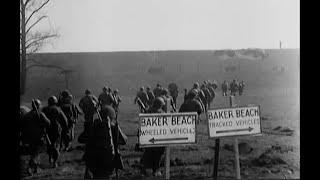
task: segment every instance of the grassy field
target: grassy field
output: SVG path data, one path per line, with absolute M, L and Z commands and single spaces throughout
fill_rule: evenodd
M 168 67 L 165 74 L 147 74 L 145 69 L 152 66 L 152 62 L 147 61 L 147 52 L 115 53 L 110 53 L 104 56 L 98 54 L 73 55 L 73 62 L 68 62 L 70 66 L 82 68 L 84 74 L 72 78 L 80 78 L 76 81 L 71 82 L 71 90 L 77 98 L 77 104 L 85 88 L 90 87 L 97 96 L 103 85 L 107 83 L 112 88 L 118 88 L 123 99 L 120 108 L 119 121 L 122 128 L 129 138 L 127 145 L 119 147 L 125 163 L 125 169 L 120 171 L 120 179 L 154 179 L 153 176 L 141 178 L 137 166 L 143 152 L 134 151 L 134 146 L 137 141 L 136 132 L 138 125 L 138 107 L 132 103 L 139 86 L 148 84 L 154 87 L 158 82 L 166 86 L 173 81 L 177 83 L 181 89 L 190 88 L 195 81 L 201 82 L 207 79 L 216 79 L 219 83 L 225 79 L 230 81 L 234 78 L 245 81 L 246 85 L 244 95 L 235 97 L 238 105 L 256 104 L 260 105 L 262 118 L 261 122 L 263 132 L 262 136 L 239 137 L 238 142 L 254 148 L 250 153 L 240 149 L 241 175 L 242 179 L 268 179 L 272 178 L 283 179 L 300 178 L 300 117 L 299 50 L 270 50 L 270 55 L 262 61 L 255 61 L 242 59 L 238 60 L 222 61 L 214 58 L 210 62 L 211 53 L 206 51 L 194 52 L 161 52 L 159 58 L 164 66 Z M 207 126 L 205 116 L 201 115 L 202 120 L 198 127 L 197 144 L 193 145 L 173 147 L 171 151 L 171 179 L 205 179 L 213 175 L 214 140 L 208 138 Z M 82 146 L 75 141 L 73 144 L 74 150 L 70 152 L 62 152 L 59 162 L 59 168 L 53 169 L 48 167 L 48 157 L 45 153 L 41 154 L 42 171 L 39 175 L 31 177 L 25 177 L 25 179 L 78 179 L 83 177 L 84 169 L 84 163 L 81 159 L 83 154 Z M 51 76 L 39 76 L 33 74 L 29 79 L 27 94 L 21 98 L 21 104 L 29 105 L 30 99 L 34 97 L 39 97 L 45 101 L 50 94 L 57 94 L 59 88 L 63 88 L 63 79 L 57 77 L 54 82 Z M 230 148 L 233 144 L 233 138 L 221 138 L 220 145 L 220 160 L 218 176 L 223 180 L 235 177 L 234 164 L 234 155 Z M 229 103 L 218 88 L 216 97 L 213 103 L 213 107 L 227 107 Z M 109 58 L 114 60 L 106 61 L 104 68 L 112 66 L 119 71 L 114 72 L 102 73 L 102 58 Z M 83 129 L 83 117 L 80 118 L 76 128 L 76 138 Z M 223 68 L 232 65 L 239 67 L 235 72 L 224 72 Z M 176 72 L 176 66 L 180 61 L 184 68 L 181 72 Z M 285 68 L 284 72 L 274 71 L 274 66 L 280 66 Z M 197 71 L 193 60 L 199 61 L 201 73 Z M 55 58 L 69 59 L 66 55 L 57 54 Z M 183 95 L 181 93 L 178 98 L 178 108 L 182 102 Z M 85 58 L 89 59 L 93 59 L 84 66 Z M 127 62 L 124 70 L 119 67 Z M 50 59 L 53 55 L 41 55 Z M 83 57 L 77 62 L 75 57 Z M 88 75 L 90 68 L 94 74 Z M 50 83 L 46 83 L 50 78 Z

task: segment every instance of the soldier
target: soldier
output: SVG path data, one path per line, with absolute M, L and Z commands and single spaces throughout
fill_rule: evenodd
M 141 171 L 142 175 L 147 175 L 146 169 L 149 168 L 151 168 L 153 172 L 153 176 L 160 176 L 162 175 L 160 171 L 158 170 L 160 166 L 160 162 L 161 158 L 164 153 L 165 148 L 163 147 L 151 147 L 147 148 L 144 148 L 144 152 L 142 157 L 140 161 L 141 163 Z M 162 108 L 165 104 L 165 103 L 162 98 L 157 97 L 155 100 L 152 107 L 146 112 L 149 113 L 164 113 L 163 109 Z
M 169 91 L 170 95 L 171 96 L 172 96 L 175 107 L 176 106 L 178 94 L 179 94 L 178 86 L 174 83 L 170 83 L 168 86 Z
M 154 94 L 151 90 L 150 86 L 147 86 L 146 90 L 148 91 L 146 91 L 149 99 L 148 106 L 151 107 L 155 99 L 155 95 Z
M 88 140 L 84 143 L 86 144 L 84 157 L 86 168 L 85 179 L 110 179 L 114 169 L 119 167 L 123 167 L 121 159 L 115 158 L 118 151 L 115 147 L 115 141 L 117 144 L 116 131 L 117 128 L 116 123 L 116 117 L 114 109 L 111 106 L 107 105 L 102 107 L 102 108 L 98 115 L 98 118 L 91 122 L 88 131 Z
M 205 95 L 203 91 L 201 90 L 198 82 L 194 83 L 193 87 L 189 92 L 188 94 L 192 92 L 196 93 L 196 98 L 200 103 L 202 107 L 202 109 L 205 109 L 205 105 L 204 104 L 203 99 L 205 99 Z
M 240 84 L 239 82 L 239 96 L 241 96 L 243 92 L 243 90 L 245 86 L 245 84 L 243 80 L 242 80 Z
M 218 88 L 218 82 L 215 80 L 213 80 L 212 85 L 213 88 L 216 89 Z
M 179 112 L 197 112 L 199 116 L 202 112 L 204 112 L 203 106 L 201 104 L 197 99 L 196 97 L 197 95 L 195 91 L 193 91 L 188 94 L 186 99 L 180 107 Z
M 98 100 L 91 92 L 88 88 L 86 91 L 85 89 L 85 96 L 80 100 L 79 105 L 79 106 L 82 110 L 84 114 L 85 123 L 93 120 L 93 117 L 95 113 L 95 109 L 97 106 L 99 101 Z
M 62 131 L 60 148 L 61 150 L 63 144 L 65 147 L 65 151 L 69 151 L 69 150 L 71 147 L 71 142 L 75 137 L 74 132 L 74 128 L 77 121 L 78 117 L 81 112 L 80 111 L 75 103 L 73 103 L 73 97 L 70 93 L 66 98 L 66 94 L 62 96 L 60 104 L 60 107 L 63 112 L 66 116 L 68 120 L 68 127 L 67 131 Z
M 113 92 L 114 105 L 113 103 L 112 106 L 114 108 L 116 115 L 118 115 L 119 107 L 120 102 L 122 101 L 120 96 L 119 94 L 119 90 L 117 89 L 116 88 Z
M 137 94 L 136 98 L 134 99 L 134 103 L 135 105 L 138 101 L 139 109 L 140 107 L 140 112 L 143 113 L 147 108 L 148 110 L 148 103 L 149 99 L 147 94 L 144 89 L 144 87 L 141 87 L 139 92 Z M 143 104 L 140 104 L 141 103 Z
M 162 92 L 162 88 L 160 84 L 158 84 L 157 83 L 156 88 L 154 88 L 153 92 L 155 96 L 156 97 L 157 97 L 161 96 Z
M 207 86 L 208 89 L 211 95 L 209 100 L 208 107 L 209 109 L 211 107 L 211 103 L 212 103 L 215 97 L 215 91 L 212 85 L 208 83 Z
M 222 82 L 222 86 L 221 89 L 222 87 L 223 96 L 227 96 L 228 86 L 228 84 L 226 80 L 224 80 L 223 84 Z
M 238 91 L 238 85 L 235 79 L 234 79 L 230 85 L 230 88 L 229 88 L 231 92 L 231 95 L 235 96 L 237 91 Z
M 48 106 L 44 107 L 43 109 L 43 113 L 47 116 L 50 121 L 50 126 L 48 130 L 48 135 L 51 142 L 51 143 L 52 144 L 47 146 L 47 152 L 49 156 L 49 163 L 53 165 L 53 167 L 57 167 L 58 166 L 57 161 L 59 157 L 60 151 L 59 153 L 61 137 L 61 132 L 64 132 L 68 130 L 68 120 L 67 118 L 61 109 L 57 106 L 58 102 L 58 99 L 54 96 L 52 96 L 48 98 Z
M 211 93 L 207 87 L 206 88 L 206 83 L 204 84 L 202 84 L 200 89 L 202 90 L 205 96 L 204 97 L 202 100 L 202 102 L 204 103 L 204 107 L 205 109 L 203 110 L 207 111 L 210 103 L 210 99 L 212 95 L 211 94 Z
M 45 143 L 45 136 L 47 135 L 46 132 L 50 125 L 50 121 L 49 120 L 44 113 L 40 112 L 39 110 L 41 106 L 41 101 L 37 99 L 35 99 L 32 103 L 32 110 L 28 112 L 22 117 L 21 124 L 21 140 L 24 147 L 28 147 L 29 151 L 28 150 L 30 156 L 28 172 L 29 172 L 31 176 L 33 173 L 38 173 L 39 169 L 39 156 L 42 149 Z
M 102 107 L 106 105 L 110 105 L 115 104 L 115 101 L 113 97 L 111 88 L 109 88 L 105 86 L 104 88 L 103 86 L 103 91 L 99 96 L 98 98 L 99 102 L 99 103 L 101 106 Z
M 70 91 L 66 89 L 67 90 L 63 90 L 60 94 L 59 92 L 58 99 L 58 104 L 57 104 L 60 108 L 60 105 L 64 102 L 61 102 L 67 98 L 65 97 L 69 97 L 67 96 L 71 95 Z
M 162 95 L 159 97 L 163 98 L 164 102 L 165 102 L 165 106 L 163 106 L 163 110 L 166 112 L 170 112 L 166 110 L 167 106 L 166 104 L 169 102 L 172 110 L 173 110 L 174 113 L 176 111 L 176 107 L 174 103 L 173 99 L 169 94 L 169 93 L 168 89 L 164 88 L 162 91 Z

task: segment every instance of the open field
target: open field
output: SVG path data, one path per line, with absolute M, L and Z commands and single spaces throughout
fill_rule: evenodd
M 147 68 L 154 65 L 147 52 L 140 52 L 81 54 L 62 54 L 40 55 L 44 57 L 48 57 L 46 61 L 58 63 L 79 70 L 71 78 L 69 85 L 78 102 L 83 93 L 85 88 L 90 87 L 97 96 L 101 90 L 102 86 L 106 84 L 113 88 L 119 88 L 123 101 L 120 105 L 119 121 L 122 128 L 128 136 L 128 144 L 120 147 L 126 169 L 120 171 L 120 179 L 141 179 L 137 166 L 142 153 L 134 150 L 134 146 L 137 141 L 136 132 L 138 125 L 138 107 L 132 103 L 137 90 L 142 85 L 150 84 L 153 88 L 158 82 L 165 86 L 172 82 L 177 82 L 182 92 L 183 88 L 190 88 L 195 81 L 201 82 L 208 79 L 216 79 L 219 83 L 225 79 L 230 81 L 234 78 L 245 81 L 246 85 L 244 95 L 235 97 L 238 105 L 256 104 L 260 105 L 262 118 L 261 122 L 263 132 L 262 136 L 239 137 L 239 143 L 246 143 L 254 149 L 250 152 L 245 152 L 240 149 L 241 177 L 245 179 L 271 178 L 284 179 L 300 178 L 300 93 L 299 50 L 269 50 L 269 56 L 262 60 L 256 61 L 244 59 L 221 60 L 213 56 L 209 51 L 179 52 L 160 52 L 158 64 L 167 68 L 164 74 L 147 74 Z M 198 144 L 194 145 L 173 147 L 171 151 L 171 179 L 183 179 L 207 178 L 213 175 L 214 140 L 208 139 L 208 135 L 205 116 L 201 116 L 202 120 L 197 129 L 197 140 Z M 84 163 L 81 159 L 83 154 L 82 146 L 75 141 L 73 144 L 74 150 L 70 152 L 63 152 L 57 169 L 48 168 L 48 156 L 43 153 L 41 159 L 43 170 L 38 176 L 24 178 L 27 179 L 79 179 L 83 177 L 84 169 Z M 34 69 L 29 77 L 28 92 L 21 99 L 21 104 L 29 103 L 31 98 L 40 96 L 45 105 L 49 95 L 58 93 L 59 88 L 64 88 L 64 82 L 62 77 L 51 76 L 55 71 L 48 72 Z M 220 160 L 218 176 L 222 179 L 226 179 L 235 177 L 233 152 L 228 147 L 233 144 L 233 138 L 222 138 L 220 142 Z M 219 87 L 213 105 L 215 107 L 228 107 L 228 98 L 223 97 Z M 80 118 L 76 128 L 76 138 L 83 129 L 83 117 Z M 236 71 L 227 73 L 224 69 L 229 66 L 237 67 Z M 183 94 L 179 94 L 178 108 L 182 102 Z M 276 71 L 274 67 L 285 67 L 283 72 Z M 49 75 L 40 76 L 36 73 L 53 73 Z M 181 71 L 177 69 L 180 63 L 183 67 Z M 151 176 L 142 179 L 155 179 Z M 199 68 L 195 62 L 199 63 Z

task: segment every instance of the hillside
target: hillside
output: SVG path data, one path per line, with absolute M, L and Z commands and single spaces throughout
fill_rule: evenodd
M 186 87 L 190 87 L 194 81 L 201 81 L 207 79 L 215 79 L 222 82 L 225 79 L 229 81 L 235 78 L 243 80 L 252 85 L 267 84 L 271 86 L 280 84 L 285 81 L 287 87 L 297 87 L 299 76 L 299 49 L 283 49 L 281 50 L 264 50 L 269 55 L 264 58 L 256 58 L 256 60 L 240 57 L 229 57 L 223 56 L 215 51 L 204 50 L 202 51 L 161 51 L 157 52 L 157 57 L 154 61 L 154 53 L 145 51 L 139 52 L 113 52 L 67 53 L 42 53 L 36 54 L 33 58 L 38 60 L 45 64 L 57 65 L 66 69 L 70 69 L 74 71 L 70 77 L 68 85 L 70 90 L 77 96 L 81 96 L 86 88 L 91 88 L 95 94 L 100 93 L 102 86 L 108 85 L 112 88 L 118 88 L 123 95 L 131 95 L 135 94 L 137 88 L 148 84 L 154 86 L 158 82 L 165 86 L 174 80 L 181 88 Z M 61 74 L 61 70 L 35 67 L 28 71 L 27 91 L 23 99 L 29 99 L 36 96 L 45 99 L 52 94 L 57 94 L 59 90 L 66 88 L 65 76 Z M 152 67 L 157 70 L 161 66 L 165 72 L 159 72 L 149 73 L 148 70 Z M 283 78 L 273 78 L 279 76 Z

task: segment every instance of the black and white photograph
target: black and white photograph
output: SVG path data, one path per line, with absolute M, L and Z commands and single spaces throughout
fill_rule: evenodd
M 19 178 L 25 180 L 92 179 L 117 180 L 174 180 L 211 179 L 215 180 L 244 179 L 300 179 L 300 0 L 20 0 L 20 110 L 18 146 L 19 156 Z

